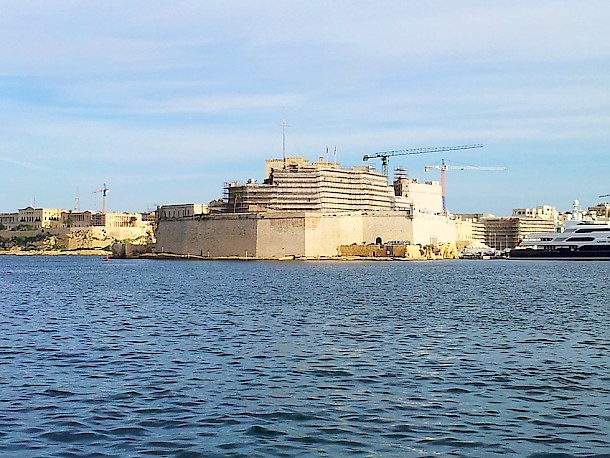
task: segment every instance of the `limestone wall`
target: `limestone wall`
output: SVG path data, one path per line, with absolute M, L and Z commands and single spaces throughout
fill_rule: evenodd
M 282 258 L 288 256 L 315 258 L 320 257 L 337 256 L 341 245 L 376 243 L 378 237 L 382 243 L 396 241 L 427 245 L 433 242 L 455 243 L 455 226 L 453 222 L 439 216 L 433 217 L 422 216 L 412 219 L 404 212 L 358 212 L 325 214 L 313 212 L 267 212 L 263 213 L 215 215 L 194 219 L 160 221 L 156 235 L 157 241 L 154 252 L 217 257 L 245 256 L 263 258 Z
M 305 256 L 306 252 L 305 233 L 306 235 L 305 226 L 306 222 L 305 213 L 281 212 L 267 213 L 261 218 L 257 220 L 257 243 L 256 256 L 263 258 L 281 258 L 287 256 Z
M 404 258 L 410 260 L 421 260 L 426 259 L 421 247 L 417 245 L 410 245 L 406 246 L 402 245 L 390 245 L 386 246 L 370 245 L 344 245 L 339 247 L 339 252 L 341 256 L 354 257 L 377 258 Z
M 436 245 L 439 243 L 446 243 L 455 245 L 456 241 L 456 230 L 455 221 L 440 215 L 435 215 L 423 213 L 414 213 L 413 218 L 413 240 L 410 242 L 414 244 L 429 245 L 427 244 Z
M 392 211 L 394 212 L 388 212 L 368 213 L 363 216 L 363 237 L 361 243 L 368 244 L 377 243 L 380 238 L 382 243 L 393 241 L 397 241 L 413 243 L 413 223 L 412 219 L 408 217 L 406 212 Z
M 307 213 L 305 237 L 306 241 L 306 247 L 305 256 L 309 257 L 328 256 L 338 256 L 338 247 L 343 244 L 362 243 L 363 238 L 362 231 L 362 217 L 360 213 L 341 214 L 341 213 L 326 215 Z
M 215 257 L 238 256 L 256 256 L 256 245 L 257 233 L 256 218 L 251 215 L 244 214 L 240 215 L 226 215 L 199 219 L 169 220 L 160 221 L 157 228 L 154 252 L 161 253 L 188 254 Z

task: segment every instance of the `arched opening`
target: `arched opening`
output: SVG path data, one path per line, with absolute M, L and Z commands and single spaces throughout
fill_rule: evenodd
M 382 245 L 382 239 L 381 237 L 377 237 L 375 243 L 378 245 Z

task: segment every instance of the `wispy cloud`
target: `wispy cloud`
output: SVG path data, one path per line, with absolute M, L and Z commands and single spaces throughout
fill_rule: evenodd
M 143 175 L 158 183 L 158 192 L 183 198 L 173 187 L 186 185 L 166 180 L 192 168 L 215 171 L 188 190 L 216 198 L 223 178 L 260 177 L 264 158 L 279 154 L 281 143 L 280 119 L 289 118 L 288 145 L 290 152 L 315 157 L 328 145 L 337 145 L 341 161 L 347 165 L 360 163 L 362 154 L 383 149 L 477 142 L 487 143 L 486 163 L 503 166 L 503 160 L 527 150 L 528 168 L 543 168 L 549 156 L 569 158 L 576 148 L 586 152 L 579 159 L 593 158 L 609 144 L 610 70 L 610 11 L 605 0 L 556 0 L 492 2 L 482 0 L 418 2 L 401 0 L 312 2 L 307 0 L 246 2 L 235 0 L 183 0 L 174 4 L 159 0 L 106 0 L 41 2 L 4 2 L 0 19 L 0 143 L 2 169 L 14 170 L 10 185 L 16 194 L 29 195 L 39 186 L 49 199 L 71 194 L 78 177 L 87 176 L 89 181 L 112 180 L 114 170 L 147 170 Z M 121 193 L 124 205 L 136 205 L 146 192 Z M 559 170 L 552 180 L 577 192 L 584 184 L 559 179 Z M 589 183 L 606 179 L 599 167 L 589 167 Z M 499 192 L 489 205 L 510 207 L 507 197 Z M 10 205 L 10 195 L 2 192 L 0 206 Z M 516 187 L 529 188 L 518 176 Z M 481 196 L 468 199 L 483 204 Z
M 13 159 L 8 157 L 0 156 L 0 161 L 10 166 L 14 166 L 14 168 L 34 170 L 37 171 L 44 171 L 49 172 L 54 170 L 52 168 L 45 165 L 38 164 L 30 162 Z

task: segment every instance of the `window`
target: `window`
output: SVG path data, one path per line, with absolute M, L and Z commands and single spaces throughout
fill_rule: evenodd
M 578 229 L 574 232 L 579 233 L 584 233 L 603 232 L 610 232 L 610 228 L 588 228 L 584 229 Z

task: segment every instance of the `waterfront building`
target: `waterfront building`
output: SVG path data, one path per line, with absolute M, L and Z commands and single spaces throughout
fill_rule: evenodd
M 62 211 L 60 219 L 62 227 L 73 227 L 77 228 L 93 226 L 93 215 L 96 213 L 89 211 L 78 212 L 68 211 Z
M 100 227 L 112 228 L 131 227 L 141 227 L 150 226 L 150 222 L 144 222 L 140 213 L 121 212 L 107 213 L 87 211 L 79 212 L 60 209 L 41 208 L 25 207 L 27 208 L 19 209 L 17 213 L 0 213 L 0 223 L 9 230 L 13 230 L 19 227 L 35 230 L 49 228 L 77 228 Z
M 143 227 L 142 217 L 140 213 L 116 212 L 111 213 L 96 213 L 92 215 L 92 226 L 111 228 L 138 228 Z
M 71 228 L 103 227 L 110 228 L 133 227 L 142 227 L 151 224 L 143 222 L 141 213 L 117 212 L 107 213 L 86 211 L 80 212 L 66 211 L 62 211 L 60 215 L 60 222 L 59 227 Z
M 196 215 L 208 214 L 210 211 L 208 204 L 193 204 L 185 204 L 163 205 L 159 206 L 157 210 L 157 219 L 160 220 L 192 217 Z
M 59 228 L 62 209 L 42 208 L 34 208 L 30 206 L 18 210 L 17 221 L 17 225 L 29 226 L 34 229 L 57 227 Z
M 610 203 L 604 202 L 593 207 L 589 207 L 587 210 L 588 215 L 595 219 L 604 219 L 608 220 L 610 217 Z
M 528 218 L 536 218 L 553 221 L 556 224 L 558 220 L 558 213 L 554 206 L 546 205 L 541 205 L 534 208 L 525 208 L 513 209 L 512 215 L 513 217 Z
M 461 214 L 459 215 L 455 215 L 456 235 L 456 245 L 457 249 L 461 250 L 469 246 L 480 246 L 485 244 L 485 228 L 483 220 L 484 214 Z
M 5 228 L 10 230 L 16 228 L 19 223 L 18 222 L 18 213 L 0 213 L 0 225 Z
M 553 231 L 555 227 L 555 221 L 548 219 L 524 217 L 487 217 L 482 220 L 484 226 L 485 236 L 485 244 L 497 250 L 503 250 L 509 248 L 514 248 L 527 234 Z
M 489 214 L 462 214 L 456 215 L 459 221 L 456 225 L 458 229 L 457 240 L 458 249 L 469 245 L 475 245 L 481 243 L 497 250 L 502 250 L 515 247 L 526 235 L 531 233 L 552 231 L 560 218 L 559 214 L 553 206 L 547 205 L 543 205 L 533 208 L 513 209 L 511 217 L 499 217 Z

